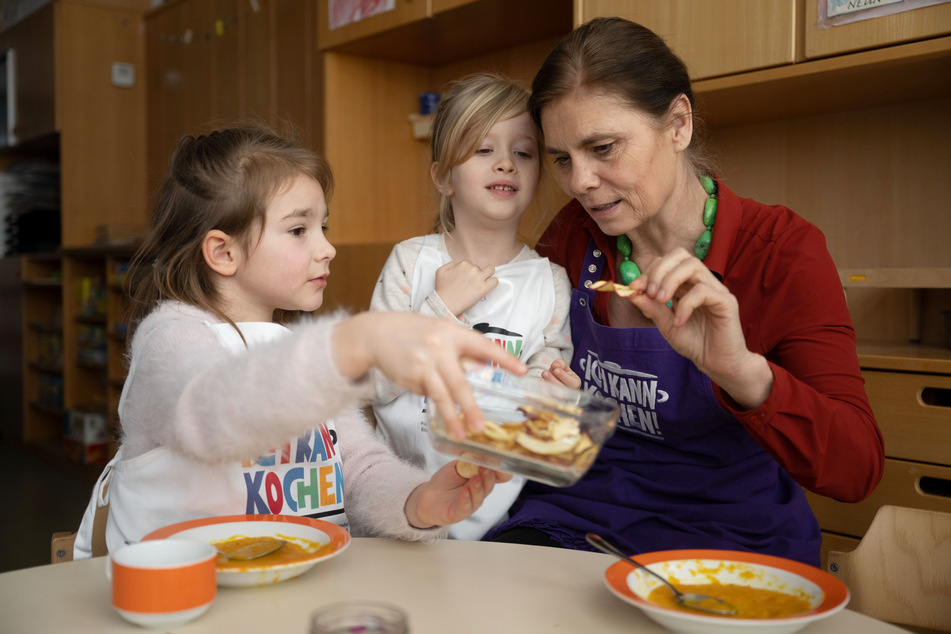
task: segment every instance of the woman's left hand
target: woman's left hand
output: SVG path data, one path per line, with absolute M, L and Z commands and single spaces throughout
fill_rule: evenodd
M 480 467 L 477 474 L 468 479 L 460 476 L 456 468 L 456 461 L 451 461 L 435 472 L 429 481 L 414 489 L 407 499 L 404 509 L 410 524 L 417 528 L 427 528 L 457 523 L 467 518 L 479 508 L 497 483 L 511 480 L 511 475 Z
M 742 329 L 737 299 L 710 271 L 700 260 L 681 247 L 653 261 L 646 271 L 629 285 L 635 292 L 629 300 L 650 319 L 669 343 L 678 353 L 694 362 L 696 366 L 732 397 L 740 406 L 752 409 L 762 404 L 771 392 L 773 375 L 764 357 L 748 350 Z M 673 308 L 667 306 L 668 300 L 673 300 Z

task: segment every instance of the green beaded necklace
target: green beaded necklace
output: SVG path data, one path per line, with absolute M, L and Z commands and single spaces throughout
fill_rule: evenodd
M 708 176 L 701 176 L 699 180 L 709 197 L 705 202 L 703 213 L 703 222 L 705 229 L 695 244 L 694 251 L 696 257 L 703 261 L 707 255 L 712 238 L 712 232 L 717 210 L 717 185 L 715 180 Z M 635 262 L 629 259 L 632 251 L 632 243 L 629 237 L 623 233 L 617 236 L 616 243 L 618 252 L 625 258 L 619 265 L 619 271 L 622 283 L 627 286 L 642 273 Z

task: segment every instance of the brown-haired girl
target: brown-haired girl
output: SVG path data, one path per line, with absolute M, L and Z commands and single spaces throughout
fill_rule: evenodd
M 467 517 L 504 476 L 485 469 L 470 479 L 460 477 L 452 466 L 431 475 L 402 463 L 377 439 L 357 407 L 372 394 L 371 369 L 376 368 L 401 386 L 427 394 L 447 414 L 455 414 L 458 402 L 470 427 L 481 427 L 480 414 L 463 376 L 461 357 L 493 361 L 520 373 L 525 366 L 483 338 L 436 319 L 408 314 L 338 314 L 318 319 L 299 319 L 290 329 L 291 318 L 320 308 L 335 251 L 326 238 L 333 176 L 321 157 L 258 125 L 243 125 L 181 140 L 155 202 L 150 229 L 130 268 L 134 306 L 139 316 L 129 350 L 130 365 L 119 406 L 122 437 L 118 453 L 101 477 L 74 545 L 78 557 L 91 555 L 95 510 L 109 503 L 105 540 L 110 551 L 166 525 L 202 517 L 237 514 L 284 514 L 315 517 L 350 527 L 354 533 L 425 541 L 445 534 L 441 527 Z

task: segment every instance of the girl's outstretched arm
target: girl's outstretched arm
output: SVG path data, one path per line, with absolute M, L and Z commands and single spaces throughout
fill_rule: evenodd
M 399 386 L 427 396 L 435 405 L 452 436 L 460 440 L 465 437 L 464 427 L 456 412 L 457 403 L 466 427 L 476 432 L 483 429 L 483 418 L 464 374 L 463 361 L 469 359 L 481 362 L 491 362 L 517 375 L 524 375 L 528 368 L 515 357 L 478 333 L 440 319 L 401 312 L 386 313 L 360 313 L 339 323 L 333 333 L 334 358 L 341 374 L 353 380 L 361 379 L 373 366 L 384 373 Z

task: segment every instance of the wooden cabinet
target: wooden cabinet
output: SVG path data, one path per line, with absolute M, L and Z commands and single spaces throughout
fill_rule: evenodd
M 17 136 L 21 144 L 35 142 L 28 151 L 40 150 L 59 160 L 61 175 L 61 242 L 67 247 L 95 242 L 100 225 L 144 225 L 146 212 L 145 167 L 144 157 L 145 137 L 144 88 L 142 82 L 144 51 L 141 29 L 142 11 L 77 0 L 57 0 L 11 26 L 1 37 L 5 46 L 14 45 L 20 94 Z M 115 72 L 132 81 L 129 85 L 113 82 Z
M 886 468 L 883 481 L 866 501 L 850 505 L 810 494 L 809 499 L 826 537 L 823 552 L 856 544 L 882 503 L 951 511 L 951 462 L 943 447 L 951 420 L 947 391 L 951 375 L 951 360 L 940 312 L 951 309 L 951 255 L 943 237 L 951 234 L 951 220 L 945 212 L 942 177 L 951 167 L 951 129 L 932 123 L 951 107 L 951 82 L 935 80 L 951 76 L 951 38 L 940 37 L 696 82 L 698 110 L 711 128 L 710 140 L 720 162 L 722 176 L 732 189 L 757 200 L 784 204 L 821 228 L 841 274 L 858 342 L 859 358 L 873 410 L 885 436 Z M 849 280 L 855 278 L 881 278 L 874 284 Z
M 827 0 L 805 0 L 804 30 L 805 55 L 810 58 L 826 56 L 864 49 L 868 49 L 951 34 L 951 4 L 935 4 L 927 6 L 904 3 L 900 6 L 885 4 L 849 14 L 853 16 L 873 15 L 877 12 L 889 12 L 896 8 L 901 10 L 893 13 L 820 28 L 820 16 L 827 20 Z M 948 81 L 947 75 L 943 80 L 935 76 L 935 81 Z
M 582 4 L 583 22 L 601 16 L 619 16 L 644 25 L 663 37 L 687 65 L 693 80 L 794 63 L 802 58 L 800 30 L 802 0 L 764 0 L 753 2 L 746 0 L 669 0 L 665 2 L 631 2 L 623 0 L 585 0 Z
M 9 117 L 8 144 L 13 145 L 25 143 L 56 131 L 55 111 L 54 50 L 51 45 L 54 37 L 54 6 L 48 5 L 27 16 L 13 27 L 0 34 L 0 50 L 6 51 L 7 76 L 0 79 L 6 83 L 12 75 L 13 83 L 5 89 L 13 92 L 13 116 Z
M 526 0 L 516 3 L 494 0 L 462 1 L 435 2 L 431 16 L 402 21 L 385 31 L 375 27 L 365 33 L 354 23 L 351 37 L 323 40 L 325 153 L 335 173 L 336 187 L 332 202 L 329 238 L 337 248 L 340 267 L 332 266 L 332 278 L 325 295 L 325 305 L 365 309 L 382 266 L 395 241 L 429 232 L 437 209 L 437 197 L 429 175 L 431 155 L 427 140 L 414 138 L 408 116 L 419 111 L 419 92 L 441 90 L 449 81 L 479 70 L 504 72 L 529 86 L 533 75 L 555 43 L 572 29 L 573 4 L 567 0 Z M 562 200 L 551 185 L 525 215 L 522 224 L 523 239 L 533 244 Z M 319 2 L 319 15 L 326 17 L 327 1 Z
M 150 123 L 148 141 L 148 167 L 151 188 L 166 174 L 169 157 L 183 134 L 203 132 L 210 126 L 244 118 L 259 119 L 280 129 L 285 122 L 294 128 L 305 144 L 315 147 L 322 145 L 319 99 L 322 92 L 316 42 L 316 4 L 310 0 L 273 0 L 269 2 L 252 3 L 236 0 L 173 0 L 151 11 L 145 18 L 147 59 L 147 110 Z

